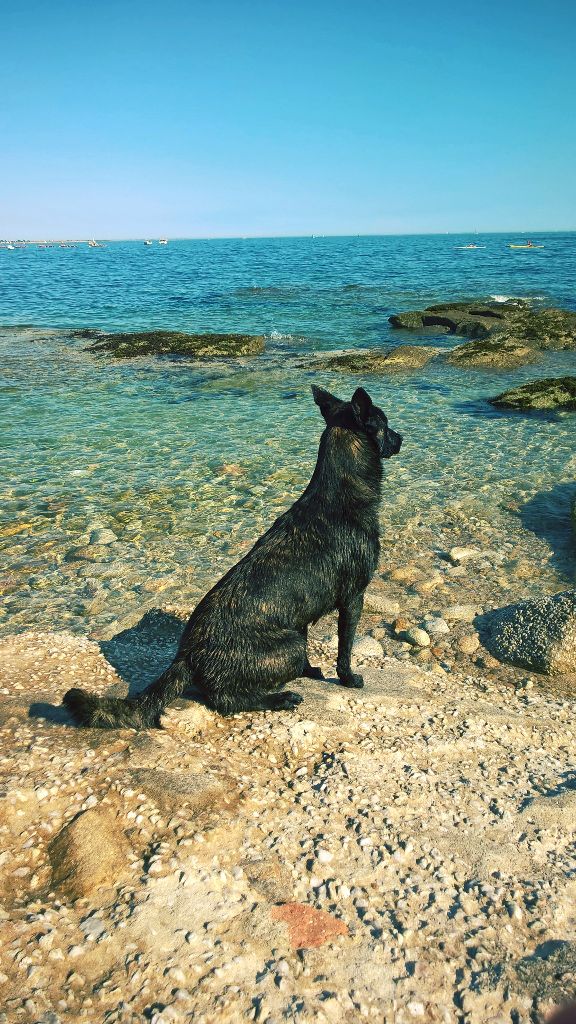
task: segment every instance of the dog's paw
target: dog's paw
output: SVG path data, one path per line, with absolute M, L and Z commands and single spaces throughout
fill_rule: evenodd
M 302 695 L 293 691 L 283 691 L 273 695 L 270 699 L 270 705 L 273 710 L 292 710 L 302 703 L 303 699 Z
M 352 672 L 344 676 L 340 676 L 340 681 L 341 685 L 351 688 L 362 688 L 364 685 L 364 680 L 362 675 Z
M 312 679 L 317 680 L 324 680 L 325 678 L 320 668 L 309 665 L 305 668 L 303 673 L 303 677 Z

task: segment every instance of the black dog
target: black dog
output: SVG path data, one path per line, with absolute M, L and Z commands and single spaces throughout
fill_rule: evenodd
M 310 666 L 307 655 L 307 627 L 332 610 L 339 609 L 337 672 L 342 685 L 361 688 L 363 677 L 352 672 L 350 657 L 357 624 L 362 611 L 364 591 L 377 566 L 379 551 L 378 513 L 382 472 L 381 460 L 399 453 L 403 437 L 388 428 L 387 418 L 361 387 L 348 403 L 315 386 L 312 392 L 327 425 L 322 435 L 316 467 L 308 487 L 291 508 L 279 518 L 242 560 L 233 566 L 196 607 L 185 628 L 174 662 L 160 677 L 133 700 L 99 699 L 75 688 L 67 692 L 63 701 L 81 724 L 105 728 L 158 726 L 163 709 L 192 685 L 201 691 L 210 706 L 222 714 L 253 710 L 292 709 L 302 701 L 300 694 L 281 690 L 290 680 L 304 676 L 322 678 L 321 671 Z

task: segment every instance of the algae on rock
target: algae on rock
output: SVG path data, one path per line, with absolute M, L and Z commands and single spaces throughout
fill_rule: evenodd
M 92 352 L 109 352 L 114 356 L 127 358 L 136 356 L 173 354 L 200 358 L 235 357 L 261 354 L 265 347 L 264 337 L 260 335 L 215 333 L 192 334 L 167 330 L 132 332 L 102 335 L 86 350 Z
M 522 411 L 543 411 L 561 409 L 572 411 L 576 410 L 576 377 L 559 377 L 533 381 L 504 392 L 493 398 L 489 399 L 490 404 L 498 408 Z

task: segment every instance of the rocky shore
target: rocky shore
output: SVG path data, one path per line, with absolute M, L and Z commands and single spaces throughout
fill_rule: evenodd
M 97 732 L 75 728 L 60 701 L 72 685 L 115 695 L 137 692 L 169 664 L 185 619 L 200 595 L 286 505 L 302 482 L 282 453 L 273 467 L 248 478 L 245 464 L 214 459 L 201 483 L 172 508 L 183 467 L 148 491 L 149 464 L 133 492 L 124 483 L 113 512 L 82 508 L 70 527 L 61 495 L 47 497 L 36 547 L 26 488 L 13 496 L 15 521 L 2 528 L 14 565 L 0 580 L 5 606 L 0 659 L 0 1024 L 161 1024 L 183 1021 L 205 1024 L 382 1021 L 386 1024 L 535 1024 L 576 994 L 576 782 L 574 771 L 576 682 L 575 491 L 571 445 L 559 470 L 525 483 L 516 465 L 507 490 L 493 484 L 501 449 L 486 444 L 470 418 L 470 457 L 481 450 L 482 463 L 456 463 L 454 494 L 440 489 L 433 471 L 421 466 L 416 501 L 406 499 L 411 458 L 387 493 L 380 566 L 366 596 L 354 660 L 367 681 L 363 691 L 347 691 L 333 678 L 337 644 L 335 615 L 310 630 L 310 659 L 323 667 L 327 682 L 297 681 L 305 700 L 295 713 L 247 714 L 224 720 L 193 700 L 180 700 L 166 714 L 163 730 Z M 417 372 L 446 359 L 450 367 L 508 369 L 543 358 L 542 351 L 574 347 L 573 315 L 543 309 L 535 342 L 533 314 L 511 303 L 500 317 L 475 302 L 404 314 L 400 328 L 470 339 L 452 350 L 419 344 L 308 357 L 305 366 L 345 374 Z M 259 335 L 163 337 L 164 331 L 112 336 L 80 331 L 77 338 L 105 355 L 179 354 L 208 358 L 261 352 Z M 549 378 L 498 395 L 504 407 L 544 409 L 570 406 L 573 378 Z M 427 418 L 435 427 L 418 440 L 429 461 L 445 459 L 451 426 L 443 406 L 429 405 Z M 566 418 L 534 417 L 526 443 L 557 442 Z M 528 417 L 498 415 L 481 399 L 494 424 L 528 424 Z M 85 496 L 92 455 L 74 469 Z M 209 551 L 210 570 L 189 561 L 201 544 Z M 209 494 L 208 527 L 190 520 Z M 232 530 L 249 508 L 255 516 L 237 537 Z M 81 356 L 109 373 L 118 361 Z M 167 459 L 175 446 L 172 436 L 161 442 Z
M 408 524 L 385 555 L 368 593 L 355 651 L 356 665 L 366 674 L 365 690 L 349 692 L 334 681 L 296 683 L 306 699 L 296 713 L 244 714 L 225 721 L 194 701 L 181 700 L 169 711 L 161 731 L 105 733 L 75 729 L 60 704 L 71 684 L 119 694 L 139 689 L 169 660 L 188 609 L 171 606 L 150 612 L 101 644 L 64 633 L 27 632 L 1 641 L 0 915 L 4 940 L 0 954 L 0 1001 L 6 1022 L 234 1022 L 239 1020 L 339 1022 L 371 1019 L 397 1024 L 418 1021 L 530 1024 L 576 993 L 574 720 L 574 674 L 539 675 L 497 660 L 482 643 L 480 620 L 494 608 L 499 579 L 511 601 L 526 592 L 531 565 L 513 545 L 499 551 L 489 544 L 490 526 L 451 512 L 442 546 L 432 550 L 426 528 Z M 337 621 L 332 615 L 311 631 L 310 655 L 330 677 L 334 672 Z M 545 544 L 532 541 L 533 558 L 545 555 Z

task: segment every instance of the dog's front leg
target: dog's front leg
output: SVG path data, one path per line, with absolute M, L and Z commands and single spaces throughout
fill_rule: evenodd
M 346 603 L 339 605 L 338 638 L 337 674 L 342 684 L 349 687 L 360 688 L 365 684 L 361 675 L 353 672 L 351 666 L 351 654 L 355 636 L 356 628 L 362 612 L 364 593 L 362 592 Z

